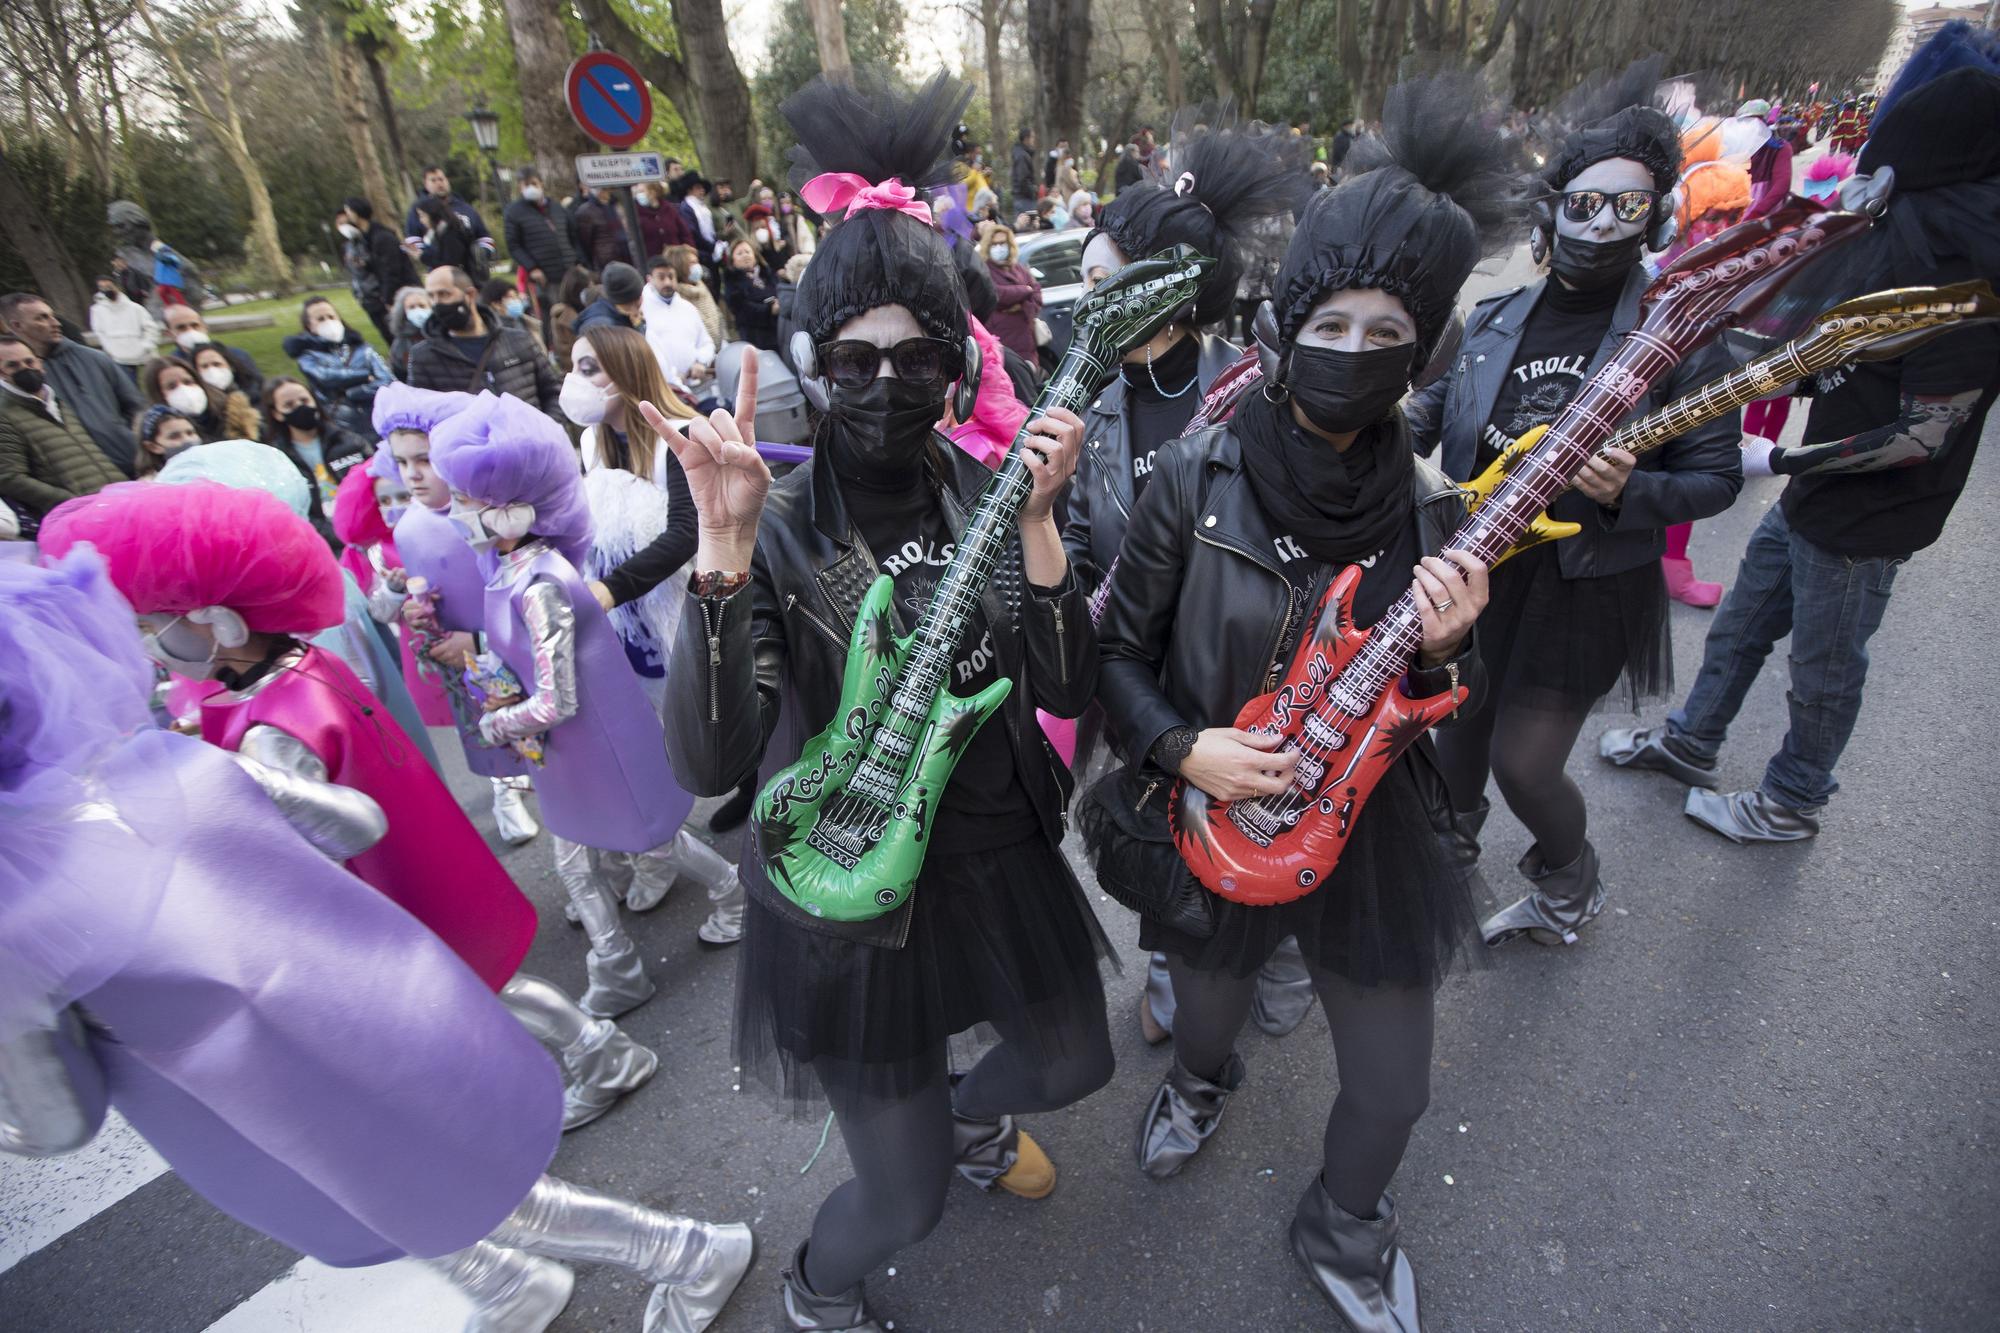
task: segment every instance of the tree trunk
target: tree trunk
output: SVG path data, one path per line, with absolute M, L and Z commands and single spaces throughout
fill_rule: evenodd
M 1221 0 L 1195 0 L 1195 14 L 1197 29 L 1204 50 L 1209 60 L 1218 98 L 1233 99 L 1238 95 L 1238 74 L 1235 56 L 1230 47 L 1228 26 L 1223 17 Z
M 1185 104 L 1185 80 L 1175 21 L 1176 11 L 1170 8 L 1145 3 L 1141 9 L 1153 55 L 1161 70 L 1167 107 L 1178 108 Z
M 67 249 L 59 232 L 42 211 L 42 202 L 33 197 L 8 160 L 4 151 L 0 151 L 0 234 L 35 277 L 40 292 L 58 314 L 78 324 L 88 324 L 90 286 Z
M 399 190 L 398 199 L 414 198 L 416 191 L 415 184 L 410 175 L 409 158 L 403 146 L 395 105 L 379 50 L 375 44 L 369 43 L 359 49 L 368 70 L 382 117 L 382 124 L 389 149 L 389 169 L 394 178 L 391 183 Z
M 1270 28 L 1275 16 L 1276 0 L 1251 0 L 1238 45 L 1240 92 L 1239 114 L 1247 118 L 1256 116 L 1263 72 L 1268 50 Z
M 1038 90 L 1041 100 L 1039 119 L 1043 143 L 1066 139 L 1073 143 L 1082 143 L 1084 90 L 1087 80 L 1092 29 L 1089 0 L 1027 0 L 1029 46 L 1034 65 L 1041 75 Z
M 563 95 L 564 77 L 574 55 L 556 8 L 545 0 L 502 0 L 512 41 L 519 87 L 522 91 L 523 128 L 535 167 L 549 184 L 575 179 L 574 157 L 602 150 L 573 123 Z
M 363 192 L 373 206 L 377 217 L 388 218 L 395 216 L 400 201 L 391 192 L 377 153 L 368 111 L 367 98 L 361 84 L 359 60 L 352 47 L 341 37 L 330 32 L 325 24 L 314 22 L 329 63 L 336 110 L 345 131 L 359 172 Z
M 574 0 L 586 24 L 606 47 L 626 56 L 646 79 L 670 99 L 695 142 L 702 169 L 712 178 L 744 183 L 757 176 L 757 131 L 747 83 L 729 45 L 721 0 L 675 0 L 671 7 L 681 46 L 679 55 L 666 52 L 636 33 L 612 8 L 607 0 Z
M 1001 47 L 1010 5 L 1002 0 L 980 0 L 980 19 L 984 40 L 985 62 L 989 102 L 991 141 L 988 152 L 988 163 L 997 164 L 1005 160 L 1012 130 L 1006 93 L 1006 82 Z
M 1338 20 L 1339 56 L 1349 101 L 1345 118 L 1352 118 L 1357 112 L 1358 104 L 1357 99 L 1363 68 L 1359 23 L 1361 0 L 1339 0 Z
M 1366 64 L 1360 89 L 1358 113 L 1362 119 L 1372 122 L 1380 118 L 1382 102 L 1402 54 L 1408 20 L 1407 0 L 1375 0 L 1372 11 Z
M 812 22 L 822 71 L 829 78 L 842 81 L 851 81 L 853 73 L 839 0 L 804 0 Z
M 124 100 L 116 80 L 111 38 L 113 34 L 106 30 L 96 0 L 83 0 L 84 12 L 93 32 L 99 34 L 98 51 L 99 76 L 115 117 L 118 141 L 117 157 L 125 172 L 133 199 L 144 206 L 143 194 L 131 158 L 132 133 Z

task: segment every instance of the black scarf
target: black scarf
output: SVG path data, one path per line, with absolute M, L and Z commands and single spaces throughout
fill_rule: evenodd
M 1399 526 L 1408 524 L 1413 506 L 1411 479 L 1415 463 L 1400 412 L 1362 431 L 1344 453 L 1326 441 L 1301 429 L 1292 418 L 1289 402 L 1272 404 L 1261 392 L 1251 392 L 1236 410 L 1233 421 L 1251 488 L 1277 534 L 1289 534 L 1313 557 L 1339 565 L 1367 559 L 1386 547 Z

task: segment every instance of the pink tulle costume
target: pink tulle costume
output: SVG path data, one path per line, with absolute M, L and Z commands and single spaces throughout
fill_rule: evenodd
M 386 835 L 347 864 L 361 877 L 434 931 L 495 991 L 512 977 L 532 941 L 537 917 L 444 785 L 381 703 L 339 658 L 321 648 L 280 642 L 274 656 L 201 704 L 202 737 L 225 749 L 283 757 L 285 767 L 304 766 L 318 779 L 356 790 L 373 799 L 390 817 Z M 342 573 L 318 533 L 273 495 L 197 481 L 180 487 L 126 482 L 63 504 L 43 522 L 42 551 L 57 557 L 88 541 L 107 562 L 113 584 L 138 613 L 177 616 L 204 607 L 228 607 L 252 632 L 298 639 L 340 623 L 347 607 Z
M 0 564 L 0 823 L 0 1044 L 11 1043 L 10 1072 L 35 1059 L 43 1076 L 0 1097 L 11 1111 L 70 1098 L 88 1134 L 109 1101 L 215 1206 L 291 1247 L 342 1267 L 458 1251 L 494 1231 L 536 1185 L 560 1135 L 561 1083 L 549 1058 L 445 943 L 315 847 L 252 771 L 201 741 L 151 729 L 145 704 L 153 675 L 99 556 L 76 546 L 55 569 Z M 78 1029 L 57 1022 L 65 1008 L 82 1020 Z

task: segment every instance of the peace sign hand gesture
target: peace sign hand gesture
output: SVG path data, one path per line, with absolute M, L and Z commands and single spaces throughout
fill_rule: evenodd
M 750 569 L 758 520 L 773 477 L 755 447 L 754 423 L 759 364 L 753 349 L 744 350 L 735 414 L 721 409 L 688 422 L 684 435 L 648 401 L 637 404 L 641 415 L 670 446 L 681 463 L 698 516 L 699 539 L 695 566 L 702 571 L 744 572 Z

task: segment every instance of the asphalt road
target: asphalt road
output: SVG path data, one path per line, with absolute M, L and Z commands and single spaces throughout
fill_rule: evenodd
M 2000 425 L 1989 423 L 1985 449 L 1942 542 L 1906 566 L 1879 638 L 1866 703 L 1820 838 L 1794 846 L 1738 849 L 1682 818 L 1680 789 L 1661 776 L 1609 770 L 1593 757 L 1596 733 L 1626 716 L 1594 718 L 1570 767 L 1588 797 L 1612 907 L 1574 949 L 1513 944 L 1442 990 L 1433 1101 L 1394 1186 L 1433 1331 L 1993 1329 L 2000 1297 L 1995 980 L 2000 954 L 1989 648 L 2000 636 L 1990 565 L 2000 522 Z M 1077 1106 L 1027 1122 L 1062 1172 L 1053 1197 L 1032 1203 L 955 1184 L 943 1225 L 868 1282 L 875 1309 L 898 1330 L 1252 1330 L 1338 1327 L 1287 1251 L 1284 1226 L 1315 1164 L 1322 1121 L 1337 1082 L 1320 1014 L 1283 1042 L 1245 1031 L 1249 1078 L 1213 1143 L 1178 1180 L 1154 1184 L 1133 1166 L 1132 1131 L 1170 1056 L 1143 1045 L 1133 1015 L 1144 966 L 1131 916 L 1107 901 L 1099 907 L 1127 969 L 1106 979 L 1119 1067 L 1112 1085 Z M 662 1074 L 602 1121 L 565 1139 L 553 1169 L 567 1178 L 697 1216 L 754 1223 L 763 1250 L 718 1333 L 774 1327 L 779 1269 L 847 1165 L 836 1134 L 808 1170 L 823 1126 L 784 1118 L 732 1069 L 728 1037 L 734 958 L 696 948 L 700 897 L 678 889 L 661 909 L 631 920 L 661 991 L 623 1025 L 662 1054 Z M 296 1257 L 229 1221 L 163 1175 L 0 1276 L 0 1327 L 28 1330 L 200 1331 L 290 1268 Z M 581 991 L 583 941 L 565 925 L 546 838 L 505 855 L 546 923 L 528 968 Z M 1783 652 L 1765 670 L 1722 758 L 1730 785 L 1753 785 L 1785 727 Z M 584 1267 L 561 1333 L 637 1329 L 646 1293 L 637 1278 Z M 1696 527 L 1696 570 L 1723 580 L 1779 482 L 1750 482 L 1733 509 Z M 1501 806 L 1487 829 L 1487 872 L 1498 895 L 1521 891 L 1510 865 L 1528 839 Z M 1709 613 L 1674 607 L 1678 677 L 1692 679 Z M 442 746 L 472 817 L 491 834 L 484 798 Z

